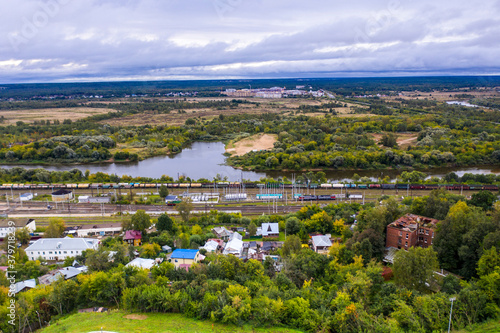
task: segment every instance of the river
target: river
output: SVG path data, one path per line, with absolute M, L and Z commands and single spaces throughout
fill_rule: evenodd
M 293 174 L 298 175 L 303 172 L 291 172 L 275 171 L 263 172 L 241 171 L 225 164 L 226 157 L 222 154 L 226 151 L 224 144 L 220 142 L 196 142 L 175 156 L 160 156 L 133 163 L 118 163 L 67 165 L 1 165 L 2 168 L 10 168 L 18 166 L 26 168 L 42 168 L 53 171 L 66 171 L 76 168 L 84 172 L 88 169 L 91 173 L 102 172 L 119 176 L 128 175 L 135 177 L 146 177 L 159 178 L 163 175 L 167 175 L 177 179 L 179 174 L 194 180 L 204 178 L 211 180 L 219 174 L 231 181 L 238 181 L 244 179 L 255 181 L 263 177 L 269 177 L 276 178 L 285 176 L 291 179 Z M 351 180 L 355 172 L 362 177 L 369 177 L 373 182 L 388 175 L 392 181 L 402 172 L 398 170 L 333 170 L 325 172 L 329 180 L 335 182 Z M 466 173 L 479 174 L 500 174 L 500 167 L 467 167 L 465 168 L 437 168 L 425 171 L 429 177 L 435 176 L 442 177 L 450 172 L 454 172 L 461 176 Z

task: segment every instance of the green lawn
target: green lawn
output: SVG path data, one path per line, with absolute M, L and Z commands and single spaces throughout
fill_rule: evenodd
M 173 332 L 184 333 L 243 332 L 282 333 L 289 333 L 302 332 L 294 329 L 278 328 L 257 328 L 255 329 L 250 326 L 239 327 L 188 318 L 180 314 L 174 314 L 170 313 L 166 314 L 155 313 L 139 314 L 131 314 L 120 311 L 112 311 L 108 313 L 79 313 L 67 316 L 57 321 L 50 326 L 41 331 L 41 333 L 84 333 L 94 331 L 110 331 L 122 333 L 154 333 Z M 129 319 L 128 316 L 139 319 Z
M 500 332 L 500 319 L 495 319 L 497 320 L 491 320 L 487 322 L 482 324 L 472 325 L 470 328 L 458 331 L 454 331 L 454 332 L 461 333 L 496 333 Z

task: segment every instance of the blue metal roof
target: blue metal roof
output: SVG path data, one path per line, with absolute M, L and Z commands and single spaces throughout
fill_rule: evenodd
M 196 256 L 196 255 L 199 251 L 200 250 L 192 249 L 177 249 L 172 252 L 171 259 L 190 259 L 194 260 Z

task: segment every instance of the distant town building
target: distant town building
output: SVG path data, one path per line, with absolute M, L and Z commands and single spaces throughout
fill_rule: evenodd
M 418 246 L 426 248 L 432 245 L 435 233 L 436 226 L 439 221 L 435 219 L 430 218 L 413 214 L 407 214 L 393 222 L 387 226 L 386 248 L 392 247 L 400 249 L 408 249 L 411 247 Z
M 281 92 L 269 91 L 260 91 L 255 93 L 255 97 L 259 98 L 263 98 L 276 99 L 282 98 L 283 94 Z

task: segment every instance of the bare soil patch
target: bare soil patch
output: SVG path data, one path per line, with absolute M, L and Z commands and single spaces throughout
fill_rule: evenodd
M 409 133 L 394 133 L 397 137 L 397 143 L 400 148 L 406 148 L 411 145 L 415 145 L 417 143 L 418 135 L 419 134 Z M 383 135 L 383 133 L 379 133 L 381 134 L 371 134 L 372 138 L 378 143 L 380 143 Z
M 4 122 L 0 124 L 4 126 L 14 124 L 18 121 L 21 121 L 25 123 L 34 123 L 34 121 L 48 120 L 51 121 L 58 120 L 61 122 L 66 119 L 70 119 L 73 121 L 95 115 L 103 114 L 111 112 L 115 112 L 114 110 L 105 108 L 94 108 L 79 107 L 75 108 L 56 108 L 38 109 L 16 110 L 0 110 L 0 116 L 4 116 Z
M 140 320 L 144 320 L 148 318 L 148 316 L 147 315 L 131 314 L 130 315 L 126 315 L 123 317 L 127 319 Z
M 257 134 L 227 145 L 226 152 L 230 153 L 236 156 L 240 156 L 254 150 L 266 150 L 274 148 L 274 142 L 278 141 L 277 140 L 277 135 L 265 134 Z

